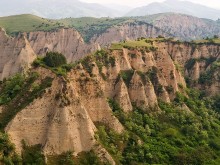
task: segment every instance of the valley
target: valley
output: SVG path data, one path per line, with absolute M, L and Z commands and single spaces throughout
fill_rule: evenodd
M 15 161 L 12 156 L 16 153 L 22 153 L 22 161 L 39 161 L 44 164 L 46 156 L 48 164 L 65 161 L 66 165 L 77 161 L 82 164 L 91 159 L 98 164 L 112 164 L 153 163 L 174 163 L 181 164 L 185 163 L 202 164 L 219 162 L 218 156 L 219 118 L 218 96 L 220 88 L 219 83 L 219 44 L 202 42 L 181 42 L 161 37 L 154 39 L 143 38 L 138 40 L 112 44 L 111 49 L 102 49 L 73 63 L 59 67 L 48 67 L 40 57 L 34 61 L 33 66 L 26 76 L 16 76 L 2 82 L 0 87 L 1 93 L 0 101 L 1 105 L 1 126 L 9 136 L 12 143 L 16 145 L 15 150 L 11 150 L 7 160 Z M 212 77 L 201 82 L 202 75 L 207 73 Z M 30 155 L 37 150 L 44 155 L 36 155 L 37 160 Z M 71 158 L 70 155 L 82 153 L 82 157 Z M 23 140 L 28 147 L 24 148 Z M 13 95 L 9 94 L 13 88 Z M 200 93 L 199 89 L 203 91 L 206 93 Z M 155 150 L 156 145 L 161 146 Z M 11 145 L 6 143 L 6 148 Z M 195 158 L 190 155 L 197 155 Z M 21 99 L 24 97 L 29 99 Z
M 51 3 L 47 1 L 26 1 L 20 9 L 18 2 L 11 0 L 15 3 L 8 6 L 11 2 L 2 1 L 5 5 L 4 9 L 0 10 L 0 15 L 6 15 L 12 11 L 16 13 L 33 13 L 0 17 L 0 164 L 5 165 L 137 165 L 164 164 L 183 165 L 187 164 L 200 165 L 220 165 L 220 26 L 217 14 L 219 10 L 185 1 L 167 0 L 132 9 L 119 6 L 115 9 L 110 5 L 82 2 L 77 0 Z

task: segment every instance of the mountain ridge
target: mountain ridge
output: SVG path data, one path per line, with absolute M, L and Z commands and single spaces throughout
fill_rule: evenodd
M 56 19 L 74 17 L 81 17 L 85 16 L 90 17 L 109 17 L 116 18 L 114 17 L 133 16 L 139 16 L 155 14 L 163 12 L 176 12 L 184 14 L 192 15 L 201 18 L 207 18 L 217 20 L 220 10 L 215 9 L 198 4 L 187 1 L 167 1 L 160 3 L 158 2 L 149 4 L 148 6 L 139 8 L 133 9 L 129 12 L 128 12 L 126 7 L 117 7 L 110 5 L 105 5 L 94 3 L 90 3 L 82 2 L 77 0 L 71 1 L 66 0 L 61 3 L 56 0 L 44 1 L 40 0 L 36 1 L 24 1 L 21 3 L 15 0 L 8 1 L 2 0 L 0 3 L 0 16 L 4 16 L 22 14 L 33 14 L 52 19 Z
M 128 16 L 142 16 L 155 14 L 168 12 L 172 12 L 185 14 L 190 15 L 201 18 L 207 18 L 215 20 L 219 19 L 220 11 L 220 10 L 210 8 L 203 5 L 198 4 L 187 1 L 169 0 L 167 0 L 163 2 L 155 2 L 150 4 L 146 6 L 141 7 L 134 9 L 127 14 L 125 15 Z
M 18 91 L 15 96 L 11 96 L 12 101 L 6 100 L 7 104 L 1 106 L 0 119 L 7 119 L 9 123 L 1 123 L 1 128 L 6 125 L 5 130 L 9 135 L 11 142 L 15 144 L 17 153 L 25 153 L 28 148 L 22 148 L 24 142 L 28 147 L 40 145 L 39 152 L 46 156 L 49 163 L 54 156 L 67 155 L 71 161 L 73 156 L 84 152 L 95 152 L 103 163 L 118 164 L 132 164 L 134 161 L 138 163 L 145 163 L 149 161 L 153 163 L 172 163 L 177 161 L 193 163 L 200 162 L 220 161 L 213 155 L 218 154 L 218 148 L 212 148 L 214 139 L 211 143 L 210 139 L 219 137 L 220 126 L 218 121 L 219 117 L 210 103 L 203 95 L 194 90 L 187 88 L 184 75 L 193 79 L 193 87 L 200 89 L 201 85 L 208 91 L 214 86 L 215 90 L 206 93 L 215 95 L 214 91 L 219 92 L 219 69 L 209 72 L 212 67 L 220 67 L 219 62 L 219 44 L 203 43 L 183 43 L 163 38 L 148 38 L 136 40 L 130 45 L 129 41 L 115 44 L 109 49 L 98 51 L 76 62 L 64 76 L 54 73 L 52 68 L 42 67 L 41 63 L 35 62 L 30 73 L 30 80 L 24 82 L 25 88 L 13 89 Z M 201 83 L 197 77 L 206 72 L 214 77 L 208 79 L 212 84 Z M 137 150 L 155 154 L 166 155 L 166 157 L 150 156 L 140 158 Z M 207 121 L 211 121 L 215 127 L 206 127 Z M 182 154 L 190 151 L 190 155 L 185 155 L 185 159 L 180 159 Z M 155 145 L 164 146 L 160 149 L 155 151 Z M 14 117 L 4 117 L 13 112 Z M 27 91 L 25 96 L 18 90 Z M 194 153 L 200 153 L 195 157 L 190 156 Z M 0 83 L 0 90 L 5 89 Z M 27 101 L 23 97 L 31 97 Z M 193 137 L 198 139 L 192 142 Z M 8 83 L 13 81 L 13 77 Z M 124 147 L 120 149 L 122 143 Z M 211 57 L 215 59 L 210 61 Z M 144 144 L 148 146 L 143 148 Z M 92 160 L 96 159 L 95 155 Z

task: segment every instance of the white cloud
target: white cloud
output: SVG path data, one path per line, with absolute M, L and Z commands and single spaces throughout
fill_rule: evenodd
M 153 2 L 162 2 L 166 0 L 103 0 L 105 1 L 101 0 L 80 0 L 82 1 L 92 3 L 108 4 L 112 4 L 112 3 L 128 6 L 135 7 L 139 6 L 146 5 Z M 207 6 L 215 8 L 219 8 L 220 10 L 220 0 L 188 0 L 186 1 L 190 1 L 192 2 L 201 4 Z

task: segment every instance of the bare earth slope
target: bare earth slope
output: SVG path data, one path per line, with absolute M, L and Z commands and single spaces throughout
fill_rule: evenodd
M 45 55 L 46 52 L 51 51 L 59 52 L 65 55 L 67 59 L 68 62 L 72 62 L 78 60 L 84 56 L 98 49 L 99 49 L 99 45 L 94 43 L 88 44 L 86 44 L 81 36 L 76 30 L 72 29 L 60 29 L 55 31 L 47 32 L 38 31 L 40 32 L 30 32 L 28 35 L 28 39 L 30 43 L 30 44 L 36 53 L 36 54 L 41 55 Z
M 208 45 L 204 44 L 198 45 L 187 43 L 179 43 L 174 41 L 148 40 L 147 42 L 153 41 L 148 47 L 129 47 L 98 51 L 95 55 L 87 56 L 69 72 L 66 79 L 57 76 L 49 70 L 42 68 L 36 68 L 32 70 L 36 72 L 41 76 L 36 82 L 48 76 L 54 79 L 52 85 L 41 97 L 36 99 L 17 114 L 13 120 L 9 123 L 5 129 L 10 136 L 12 141 L 16 146 L 17 151 L 21 153 L 21 141 L 24 140 L 30 145 L 41 144 L 44 152 L 47 155 L 60 154 L 66 151 L 73 150 L 75 154 L 93 149 L 97 152 L 97 146 L 101 147 L 94 137 L 97 124 L 103 123 L 117 132 L 121 132 L 125 129 L 114 115 L 108 103 L 108 99 L 115 99 L 125 111 L 125 113 L 132 111 L 132 104 L 142 108 L 143 111 L 154 114 L 160 113 L 160 109 L 158 106 L 158 99 L 168 102 L 173 100 L 176 92 L 183 92 L 183 88 L 187 87 L 183 74 L 185 73 L 189 77 L 194 80 L 194 86 L 205 89 L 212 95 L 220 93 L 219 78 L 219 65 L 214 72 L 212 79 L 213 84 L 205 85 L 199 84 L 198 80 L 201 74 L 207 72 L 214 64 L 219 62 L 219 45 Z M 104 157 L 114 164 L 113 160 L 103 148 Z M 196 61 L 189 67 L 185 67 L 192 58 Z M 206 60 L 214 57 L 215 61 L 207 64 Z
M 8 37 L 4 30 L 0 28 L 0 60 L 0 80 L 4 78 L 6 78 L 19 72 L 25 72 L 29 67 L 30 69 L 30 65 L 36 57 L 36 56 L 31 46 L 25 36 L 21 35 L 15 38 Z

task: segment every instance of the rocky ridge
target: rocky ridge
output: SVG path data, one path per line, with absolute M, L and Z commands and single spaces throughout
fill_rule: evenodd
M 212 88 L 205 86 L 200 86 L 197 81 L 200 74 L 207 71 L 214 62 L 210 63 L 205 68 L 203 59 L 215 58 L 215 62 L 219 60 L 219 46 L 214 44 L 209 45 L 205 44 L 200 45 L 196 44 L 184 43 L 162 39 L 145 39 L 144 41 L 150 43 L 150 47 L 124 47 L 116 49 L 102 50 L 98 51 L 93 55 L 88 56 L 78 62 L 68 74 L 66 78 L 58 77 L 51 71 L 41 67 L 33 68 L 31 72 L 36 72 L 40 76 L 34 83 L 38 83 L 47 77 L 53 78 L 51 87 L 47 88 L 45 93 L 24 108 L 10 121 L 5 130 L 9 135 L 11 140 L 16 146 L 17 153 L 21 153 L 23 140 L 29 145 L 33 145 L 40 144 L 45 155 L 61 154 L 67 151 L 74 151 L 74 154 L 93 149 L 103 159 L 115 164 L 114 160 L 95 138 L 95 133 L 99 124 L 104 124 L 119 133 L 123 133 L 124 127 L 114 115 L 108 101 L 110 99 L 116 100 L 125 113 L 133 112 L 133 106 L 141 107 L 142 110 L 150 114 L 159 114 L 161 111 L 158 105 L 158 101 L 171 102 L 175 97 L 177 92 L 184 93 L 185 84 L 184 73 L 195 80 L 193 85 L 205 89 L 212 94 L 219 93 L 219 79 L 213 78 Z M 190 68 L 186 67 L 190 59 L 196 59 Z M 219 75 L 219 69 L 217 69 L 214 74 Z M 186 110 L 190 112 L 189 108 L 183 104 Z M 6 107 L 2 106 L 1 108 L 3 113 Z
M 9 37 L 1 27 L 0 29 L 0 60 L 1 58 L 0 65 L 0 80 L 4 79 L 2 78 L 7 78 L 19 72 L 23 72 L 27 71 L 30 67 L 31 64 L 34 60 L 37 57 L 27 39 L 24 35 L 19 35 L 18 37 L 14 38 Z
M 80 34 L 80 33 L 75 30 L 70 28 L 68 29 L 64 28 L 49 32 L 41 32 L 43 31 L 35 32 L 31 32 L 27 34 L 27 38 L 30 43 L 31 46 L 37 55 L 45 55 L 46 52 L 51 51 L 55 52 L 59 52 L 65 55 L 69 63 L 80 59 L 86 55 L 96 50 L 100 49 L 99 44 L 97 43 L 86 44 Z

